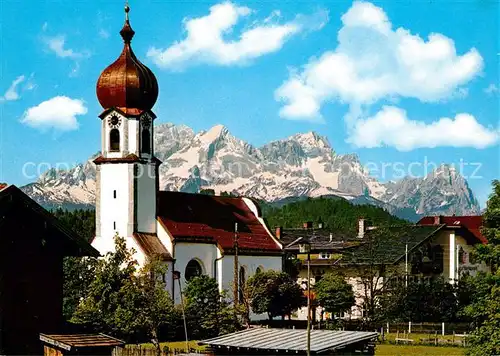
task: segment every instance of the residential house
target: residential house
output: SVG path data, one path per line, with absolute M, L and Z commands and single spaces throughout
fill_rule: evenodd
M 98 252 L 85 241 L 70 231 L 49 213 L 15 186 L 1 185 L 0 190 L 0 355 L 20 354 L 24 355 L 44 353 L 39 338 L 39 333 L 59 333 L 63 330 L 64 322 L 62 309 L 63 299 L 63 257 L 68 256 L 98 256 Z
M 451 283 L 455 283 L 463 272 L 474 274 L 478 271 L 487 270 L 487 265 L 473 260 L 470 254 L 475 245 L 487 242 L 480 233 L 481 217 L 430 217 L 422 219 L 417 225 L 402 225 L 373 227 L 368 225 L 365 219 L 359 219 L 357 233 L 347 233 L 330 230 L 326 227 L 315 228 L 310 224 L 305 224 L 303 229 L 278 229 L 277 236 L 280 236 L 288 258 L 297 257 L 300 262 L 299 266 L 298 283 L 307 287 L 307 263 L 305 254 L 299 253 L 297 242 L 299 238 L 305 238 L 311 242 L 310 262 L 311 276 L 311 285 L 318 281 L 324 272 L 334 270 L 344 274 L 353 287 L 356 297 L 356 305 L 345 318 L 358 318 L 363 316 L 364 311 L 364 300 L 387 286 L 414 280 L 423 280 L 439 276 L 445 278 Z M 299 311 L 299 318 L 307 318 L 303 311 Z

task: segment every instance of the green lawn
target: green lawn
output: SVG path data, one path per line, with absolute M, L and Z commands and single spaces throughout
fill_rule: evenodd
M 376 346 L 376 351 L 375 355 L 380 356 L 418 355 L 445 355 L 464 356 L 464 349 L 455 347 L 444 347 L 426 346 L 396 345 L 380 344 Z

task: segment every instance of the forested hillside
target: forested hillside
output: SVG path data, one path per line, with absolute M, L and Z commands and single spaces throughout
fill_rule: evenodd
M 57 218 L 81 237 L 90 242 L 94 236 L 95 232 L 95 210 L 85 210 L 81 209 L 69 211 L 61 209 L 57 209 L 52 211 L 53 215 Z
M 267 222 L 268 226 L 272 229 L 277 226 L 288 228 L 300 228 L 304 222 L 311 221 L 317 226 L 318 222 L 322 221 L 325 227 L 338 230 L 356 232 L 358 219 L 362 217 L 366 219 L 373 225 L 385 225 L 404 224 L 409 222 L 393 216 L 383 209 L 370 205 L 354 205 L 343 199 L 321 198 L 311 198 L 304 200 L 286 204 L 280 207 L 274 207 L 268 204 L 262 204 L 263 215 Z
M 408 222 L 393 216 L 383 209 L 370 205 L 354 205 L 343 199 L 321 198 L 308 198 L 308 199 L 290 203 L 277 207 L 264 202 L 260 202 L 264 217 L 272 231 L 275 226 L 281 226 L 287 228 L 300 228 L 305 221 L 313 221 L 316 226 L 319 221 L 322 221 L 325 227 L 338 230 L 355 232 L 357 228 L 357 220 L 361 217 L 366 218 L 372 225 L 386 225 L 403 224 Z M 95 212 L 92 210 L 80 210 L 68 211 L 59 209 L 52 212 L 53 214 L 76 233 L 82 237 L 89 241 L 93 238 L 95 231 Z

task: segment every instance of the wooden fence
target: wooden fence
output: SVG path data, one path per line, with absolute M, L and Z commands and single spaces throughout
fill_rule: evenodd
M 128 345 L 123 348 L 118 347 L 113 350 L 112 356 L 169 356 L 173 355 L 184 356 L 188 356 L 213 355 L 213 354 L 192 349 L 188 352 L 184 349 L 179 349 L 164 347 L 159 355 L 157 352 L 157 350 L 151 347 L 144 347 L 140 345 Z

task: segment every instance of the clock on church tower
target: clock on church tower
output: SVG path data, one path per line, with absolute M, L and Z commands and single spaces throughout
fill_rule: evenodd
M 158 170 L 160 162 L 154 155 L 153 134 L 155 114 L 151 111 L 158 97 L 158 83 L 152 71 L 138 60 L 130 45 L 135 33 L 130 25 L 128 14 L 130 9 L 126 5 L 125 10 L 126 15 L 125 23 L 120 33 L 124 43 L 123 49 L 117 60 L 106 68 L 98 78 L 96 90 L 98 100 L 104 110 L 99 116 L 101 120 L 101 155 L 94 160 L 97 167 L 96 188 L 96 237 L 93 243 L 101 253 L 112 250 L 114 246 L 113 238 L 116 234 L 129 240 L 138 233 L 156 234 L 156 199 L 158 188 Z

